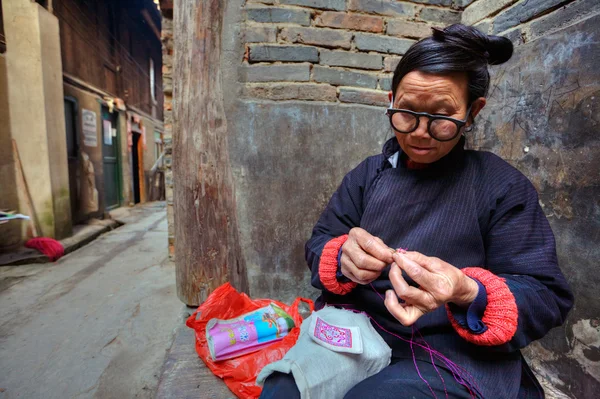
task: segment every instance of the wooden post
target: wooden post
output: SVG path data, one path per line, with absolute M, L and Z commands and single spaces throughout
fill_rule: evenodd
M 174 3 L 174 89 L 173 164 L 175 250 L 177 294 L 186 305 L 197 306 L 216 288 L 228 280 L 239 290 L 247 292 L 248 286 L 246 271 L 239 244 L 233 186 L 227 143 L 227 123 L 224 112 L 221 78 L 221 40 L 225 3 L 220 0 L 181 0 Z

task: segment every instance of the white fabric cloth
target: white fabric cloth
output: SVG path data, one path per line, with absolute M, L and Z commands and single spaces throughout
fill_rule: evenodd
M 377 373 L 389 365 L 391 360 L 391 349 L 374 329 L 366 315 L 330 307 L 326 307 L 314 313 L 302 323 L 298 341 L 281 360 L 270 364 L 263 368 L 257 378 L 257 384 L 262 386 L 267 377 L 274 372 L 291 373 L 294 378 L 302 399 L 334 399 L 341 398 L 354 386 L 363 380 Z

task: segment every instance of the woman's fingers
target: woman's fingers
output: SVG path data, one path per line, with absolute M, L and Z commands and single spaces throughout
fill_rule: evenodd
M 403 270 L 420 286 L 421 290 L 427 292 L 430 300 L 435 301 L 438 306 L 449 301 L 454 293 L 456 283 L 454 275 L 459 271 L 452 266 L 436 258 L 430 258 L 417 253 L 412 253 L 411 255 L 405 254 L 395 254 L 394 258 L 399 267 Z M 435 304 L 427 303 L 427 309 L 430 309 Z M 414 259 L 421 260 L 421 264 L 417 263 Z M 423 266 L 424 263 L 427 267 Z
M 433 257 L 429 257 L 419 252 L 413 251 L 408 251 L 404 253 L 407 258 L 413 261 L 427 270 L 433 273 L 439 270 L 442 262 L 437 258 Z
M 390 290 L 386 292 L 385 305 L 388 310 L 399 322 L 405 326 L 410 326 L 414 324 L 424 313 L 418 308 L 412 305 L 404 305 L 400 304 L 397 297 L 393 291 Z
M 346 253 L 342 253 L 341 264 L 342 274 L 351 280 L 357 283 L 362 285 L 367 284 L 375 280 L 380 276 L 380 272 L 362 269 L 356 266 L 350 257 Z
M 430 272 L 422 266 L 411 259 L 404 254 L 400 253 L 395 253 L 393 256 L 395 262 L 400 268 L 406 272 L 408 276 L 412 278 L 422 289 L 428 291 L 435 286 L 435 275 Z
M 363 229 L 352 229 L 351 233 L 355 233 L 353 235 L 359 247 L 365 252 L 381 262 L 385 265 L 389 264 L 393 262 L 392 253 L 387 245 L 380 239 L 372 235 Z
M 396 263 L 393 263 L 390 270 L 389 278 L 397 295 L 409 304 L 420 308 L 424 313 L 436 307 L 433 303 L 429 294 L 415 287 L 410 286 L 403 277 L 401 269 L 398 267 Z
M 357 243 L 343 250 L 343 253 L 348 255 L 356 266 L 361 269 L 379 272 L 384 269 L 388 264 L 366 252 L 364 250 L 359 243 Z

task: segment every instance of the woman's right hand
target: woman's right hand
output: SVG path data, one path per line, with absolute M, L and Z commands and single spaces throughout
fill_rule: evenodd
M 393 257 L 394 250 L 390 248 L 379 238 L 372 235 L 365 230 L 360 228 L 352 228 L 348 234 L 348 238 L 342 247 L 341 266 L 341 270 L 342 274 L 351 280 L 359 284 L 368 284 L 377 279 L 380 275 L 383 269 L 389 264 L 393 263 Z

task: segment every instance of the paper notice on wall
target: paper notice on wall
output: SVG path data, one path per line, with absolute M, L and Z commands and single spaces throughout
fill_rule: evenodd
M 107 145 L 112 145 L 112 125 L 110 120 L 103 120 L 103 130 L 104 144 Z
M 83 142 L 84 145 L 90 147 L 97 147 L 97 126 L 96 113 L 93 111 L 85 109 L 82 109 L 82 120 Z

